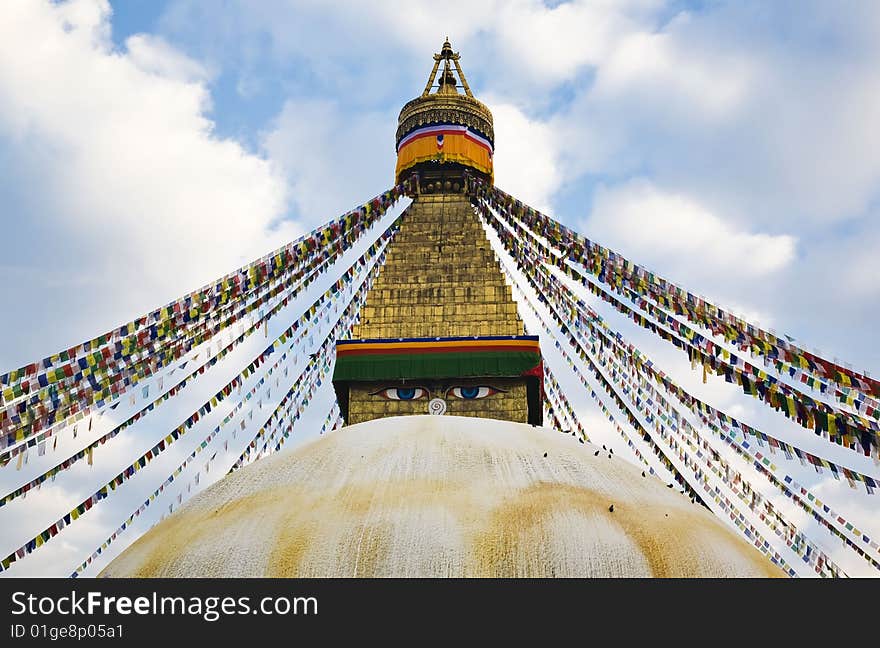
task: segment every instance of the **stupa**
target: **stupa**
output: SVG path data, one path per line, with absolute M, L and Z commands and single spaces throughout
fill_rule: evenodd
M 765 577 L 784 574 L 706 509 L 632 465 L 542 425 L 542 364 L 538 337 L 525 335 L 523 322 L 469 198 L 472 182 L 493 183 L 494 131 L 491 111 L 472 96 L 458 57 L 447 39 L 435 60 L 424 92 L 401 109 L 397 134 L 396 181 L 408 180 L 412 201 L 349 340 L 338 341 L 333 385 L 347 426 L 298 449 L 264 458 L 222 479 L 142 536 L 103 570 L 102 576 L 174 577 L 349 576 Z

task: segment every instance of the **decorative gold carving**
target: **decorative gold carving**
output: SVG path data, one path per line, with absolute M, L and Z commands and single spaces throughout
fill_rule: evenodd
M 524 327 L 492 249 L 467 197 L 461 194 L 420 195 L 412 204 L 398 234 L 388 250 L 385 262 L 361 310 L 361 319 L 352 332 L 352 338 L 379 338 L 490 335 L 523 335 Z
M 494 131 L 492 114 L 486 106 L 477 100 L 463 95 L 441 95 L 435 94 L 424 97 L 419 97 L 408 102 L 401 111 L 396 136 L 397 144 L 408 133 L 414 129 L 427 124 L 436 123 L 451 123 L 467 126 L 486 136 L 494 146 Z

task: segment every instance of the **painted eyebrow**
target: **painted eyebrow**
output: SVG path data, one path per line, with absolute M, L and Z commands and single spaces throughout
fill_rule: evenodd
M 448 395 L 449 392 L 457 387 L 459 388 L 466 387 L 477 387 L 475 388 L 483 387 L 487 387 L 495 390 L 500 393 L 505 393 L 509 392 L 509 390 L 496 387 L 489 384 L 479 384 L 477 385 L 452 385 L 446 388 L 443 392 L 444 396 Z
M 406 389 L 408 388 L 415 389 L 419 388 L 424 389 L 428 394 L 431 391 L 426 387 L 419 385 L 405 386 L 395 385 L 390 386 L 382 387 L 372 392 L 368 392 L 369 395 L 376 395 L 380 393 L 389 389 L 395 389 L 402 388 Z

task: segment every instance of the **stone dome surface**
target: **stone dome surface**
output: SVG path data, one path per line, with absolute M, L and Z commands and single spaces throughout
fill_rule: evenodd
M 706 509 L 637 467 L 597 448 L 550 429 L 495 420 L 447 416 L 406 416 L 380 419 L 339 429 L 306 445 L 262 459 L 220 480 L 142 536 L 108 565 L 100 575 L 104 577 L 781 577 L 783 572 Z

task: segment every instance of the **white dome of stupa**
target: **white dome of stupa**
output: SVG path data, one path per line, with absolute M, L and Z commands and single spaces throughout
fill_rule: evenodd
M 102 571 L 104 577 L 647 577 L 782 577 L 782 571 L 709 511 L 641 469 L 608 453 L 550 429 L 496 420 L 445 416 L 404 416 L 376 420 L 342 428 L 297 449 L 274 454 L 223 478 L 141 537 Z

